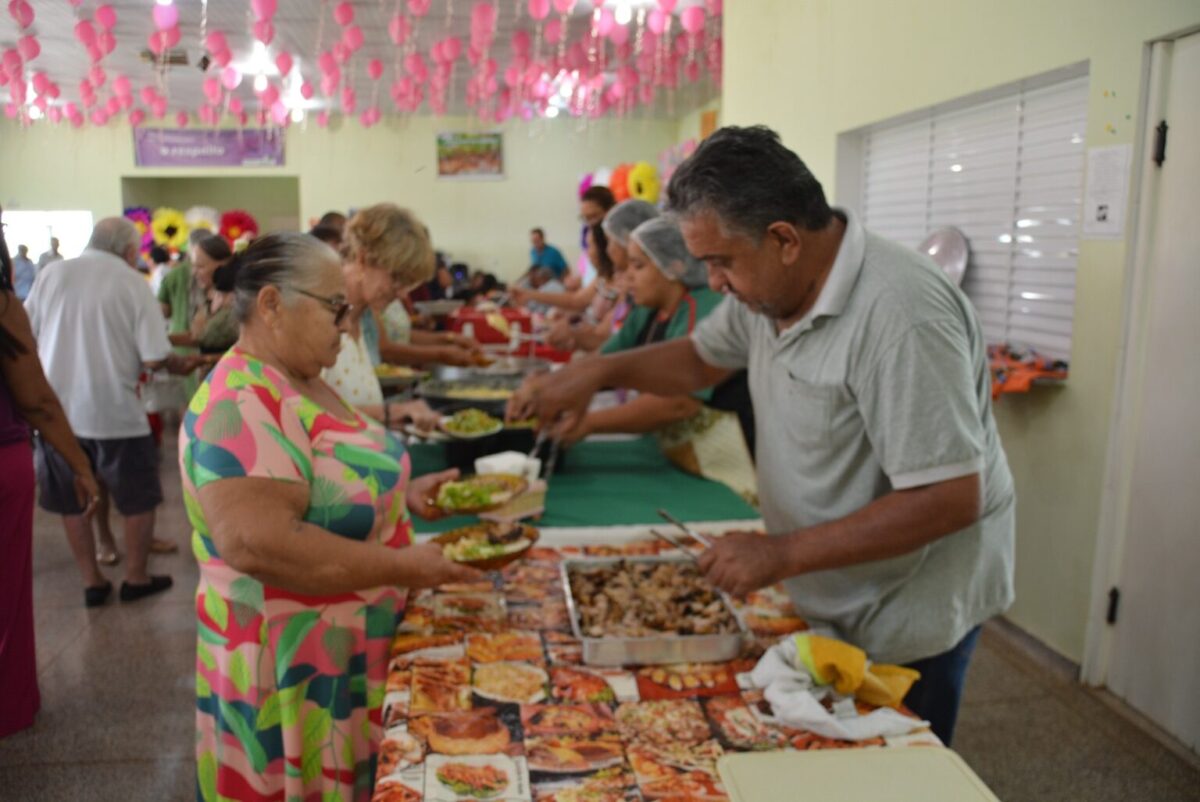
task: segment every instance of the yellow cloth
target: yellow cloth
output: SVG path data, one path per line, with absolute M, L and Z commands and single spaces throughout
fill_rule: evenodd
M 818 685 L 832 685 L 837 692 L 843 695 L 852 695 L 860 701 L 877 706 L 898 707 L 920 674 L 913 669 L 889 664 L 870 664 L 863 650 L 845 642 L 810 634 L 794 635 L 797 652 L 797 666 L 806 668 Z

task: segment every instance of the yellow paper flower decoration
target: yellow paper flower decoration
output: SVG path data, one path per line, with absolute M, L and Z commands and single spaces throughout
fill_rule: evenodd
M 151 226 L 154 236 L 155 243 L 177 251 L 186 248 L 189 230 L 183 214 L 179 210 L 169 207 L 160 207 L 153 212 Z

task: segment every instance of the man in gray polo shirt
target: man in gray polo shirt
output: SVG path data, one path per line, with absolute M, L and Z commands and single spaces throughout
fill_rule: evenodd
M 732 295 L 687 338 L 613 356 L 581 360 L 535 387 L 530 405 L 540 417 L 569 427 L 596 389 L 614 384 L 660 394 L 684 393 L 717 383 L 734 370 L 748 369 L 756 417 L 759 494 L 769 538 L 741 532 L 726 537 L 701 557 L 701 566 L 716 585 L 740 595 L 782 580 L 800 611 L 813 624 L 863 648 L 876 661 L 910 664 L 923 674 L 905 701 L 949 743 L 969 660 L 982 622 L 1006 609 L 1013 599 L 1014 495 L 1012 480 L 992 417 L 989 370 L 980 326 L 968 300 L 927 258 L 865 231 L 852 214 L 829 208 L 818 180 L 769 128 L 722 128 L 676 171 L 667 192 L 671 211 L 678 216 L 690 251 L 708 264 L 710 287 Z

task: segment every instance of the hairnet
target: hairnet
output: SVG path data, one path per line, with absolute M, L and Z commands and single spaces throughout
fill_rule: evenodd
M 641 224 L 659 216 L 660 212 L 657 208 L 648 202 L 636 199 L 632 199 L 621 202 L 608 212 L 602 223 L 602 227 L 605 233 L 623 247 L 627 247 L 630 234 Z
M 664 217 L 657 217 L 641 224 L 634 230 L 631 237 L 661 271 L 670 279 L 681 283 L 690 289 L 702 286 L 707 283 L 707 268 L 704 263 L 693 257 L 688 251 L 678 224 L 672 220 Z

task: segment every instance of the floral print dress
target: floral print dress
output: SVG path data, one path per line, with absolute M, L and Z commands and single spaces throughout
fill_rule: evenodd
M 346 407 L 348 420 L 339 419 L 295 389 L 280 372 L 237 348 L 227 353 L 193 397 L 183 423 L 180 450 L 185 506 L 193 528 L 192 545 L 201 570 L 197 596 L 197 800 L 218 800 L 345 801 L 369 798 L 375 757 L 382 730 L 381 712 L 391 638 L 403 613 L 404 592 L 394 586 L 324 597 L 298 595 L 260 582 L 222 562 L 196 494 L 207 483 L 235 477 L 258 477 L 307 484 L 311 498 L 304 520 L 349 539 L 397 548 L 410 544 L 411 525 L 404 498 L 411 465 L 401 443 L 378 424 Z

